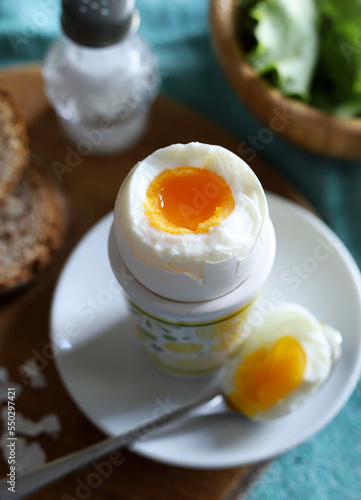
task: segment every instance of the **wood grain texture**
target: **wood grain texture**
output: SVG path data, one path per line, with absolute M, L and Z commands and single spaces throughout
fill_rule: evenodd
M 59 183 L 67 196 L 71 218 L 66 244 L 48 270 L 31 286 L 10 296 L 0 298 L 0 365 L 8 368 L 11 380 L 22 384 L 23 390 L 16 403 L 17 410 L 26 416 L 36 420 L 49 413 L 56 413 L 61 420 L 62 432 L 58 437 L 43 436 L 38 439 L 50 460 L 100 440 L 104 437 L 80 412 L 66 391 L 55 368 L 48 332 L 50 307 L 55 284 L 65 260 L 82 235 L 97 221 L 112 209 L 116 194 L 123 179 L 133 165 L 156 149 L 177 142 L 197 141 L 218 144 L 237 152 L 238 142 L 226 133 L 191 111 L 165 98 L 159 98 L 154 106 L 148 131 L 139 144 L 123 154 L 103 158 L 82 154 L 73 168 L 66 154 L 77 149 L 64 138 L 42 90 L 42 80 L 38 66 L 28 66 L 0 72 L 0 88 L 9 89 L 25 114 L 33 154 L 50 168 L 56 162 L 68 167 Z M 94 479 L 94 464 L 30 496 L 29 499 L 46 500 L 77 498 L 117 500 L 228 500 L 238 497 L 260 472 L 265 464 L 221 470 L 195 470 L 160 464 L 126 450 L 122 452 L 122 465 L 114 466 L 112 473 L 97 486 L 82 490 L 81 486 Z M 257 157 L 251 164 L 265 188 L 303 204 L 304 200 L 288 183 Z M 32 357 L 46 377 L 49 386 L 44 389 L 32 389 L 22 371 L 21 364 Z M 0 475 L 4 476 L 8 472 L 4 461 L 0 459 Z
M 361 119 L 355 118 L 349 119 L 333 116 L 297 100 L 286 97 L 276 88 L 272 86 L 264 79 L 260 77 L 247 61 L 239 40 L 236 17 L 239 6 L 239 1 L 212 0 L 211 11 L 211 25 L 212 36 L 218 58 L 229 81 L 244 104 L 254 113 L 257 118 L 274 132 L 278 133 L 286 139 L 307 150 L 318 153 L 342 159 L 359 160 L 361 156 Z

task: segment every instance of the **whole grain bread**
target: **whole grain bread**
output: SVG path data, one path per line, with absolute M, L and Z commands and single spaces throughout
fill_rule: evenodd
M 28 282 L 34 278 L 51 260 L 55 251 L 59 249 L 63 241 L 66 224 L 66 208 L 65 201 L 50 172 L 31 161 L 19 183 L 15 188 L 0 204 L 0 292 Z
M 27 131 L 25 121 L 19 109 L 10 93 L 5 90 L 0 89 L 0 202 L 13 190 L 19 181 L 28 163 L 29 152 Z

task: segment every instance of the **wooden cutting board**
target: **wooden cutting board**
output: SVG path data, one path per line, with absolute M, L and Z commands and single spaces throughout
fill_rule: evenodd
M 123 154 L 103 158 L 79 153 L 75 162 L 69 161 L 68 152 L 77 150 L 61 133 L 54 114 L 44 95 L 39 66 L 22 66 L 0 72 L 0 87 L 10 90 L 26 117 L 32 152 L 50 168 L 56 162 L 67 167 L 59 177 L 59 184 L 66 194 L 69 203 L 70 223 L 65 246 L 47 271 L 30 287 L 9 297 L 0 298 L 0 365 L 8 368 L 11 380 L 22 385 L 24 389 L 16 402 L 16 410 L 35 420 L 49 413 L 58 414 L 63 429 L 58 437 L 44 436 L 37 438 L 50 460 L 91 444 L 104 437 L 79 410 L 64 388 L 49 352 L 49 313 L 54 287 L 65 260 L 82 235 L 97 221 L 111 210 L 119 187 L 126 174 L 135 163 L 157 149 L 178 142 L 197 141 L 221 145 L 237 153 L 239 142 L 225 132 L 190 110 L 162 96 L 155 103 L 147 133 L 137 145 Z M 46 500 L 77 498 L 77 494 L 83 498 L 115 500 L 227 500 L 244 497 L 249 486 L 265 467 L 266 463 L 221 470 L 195 470 L 171 466 L 155 462 L 128 451 L 123 451 L 124 462 L 98 484 L 83 490 L 79 486 L 91 482 L 93 466 L 87 467 L 30 496 L 29 499 Z M 306 206 L 304 198 L 263 161 L 257 155 L 250 163 L 265 188 Z M 49 385 L 44 389 L 31 389 L 20 367 L 27 359 L 40 356 L 46 361 L 43 371 Z M 5 461 L 0 458 L 0 475 L 5 476 L 8 471 Z

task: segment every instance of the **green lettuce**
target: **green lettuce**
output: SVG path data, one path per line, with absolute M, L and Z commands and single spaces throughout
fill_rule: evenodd
M 315 0 L 322 15 L 322 21 L 320 27 L 320 37 L 318 63 L 315 72 L 312 91 L 312 103 L 316 106 L 338 115 L 349 117 L 361 114 L 361 2 L 357 0 Z
M 260 74 L 267 78 L 286 95 L 296 97 L 324 110 L 343 116 L 354 116 L 361 115 L 361 0 L 249 0 L 241 2 L 241 22 L 246 34 L 249 61 Z
M 307 99 L 309 95 L 310 84 L 316 60 L 318 42 L 317 29 L 317 10 L 313 0 L 303 0 L 299 2 L 292 0 L 270 0 L 258 2 L 250 11 L 250 16 L 257 21 L 254 33 L 257 43 L 255 49 L 249 53 L 249 61 L 260 74 L 270 73 L 275 80 L 278 87 L 287 95 L 295 94 Z

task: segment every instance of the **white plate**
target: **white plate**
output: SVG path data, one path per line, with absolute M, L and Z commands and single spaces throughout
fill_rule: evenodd
M 254 423 L 234 415 L 197 418 L 155 438 L 138 442 L 132 449 L 148 457 L 176 465 L 204 468 L 217 468 L 237 466 L 266 459 L 283 452 L 302 442 L 320 430 L 337 414 L 353 391 L 359 377 L 361 368 L 361 291 L 359 270 L 345 247 L 330 229 L 317 218 L 302 208 L 279 197 L 268 194 L 269 206 L 277 237 L 277 256 L 272 274 L 260 303 L 264 309 L 283 300 L 296 301 L 308 308 L 320 319 L 333 325 L 342 332 L 344 341 L 342 358 L 330 381 L 316 396 L 292 414 L 267 424 Z M 112 218 L 111 213 L 100 221 L 81 241 L 73 252 L 64 268 L 58 283 L 53 301 L 51 317 L 51 338 L 57 350 L 56 362 L 63 381 L 78 406 L 91 421 L 106 434 L 113 435 L 129 430 L 139 424 L 144 424 L 160 412 L 197 398 L 217 383 L 214 377 L 197 380 L 170 376 L 153 367 L 143 353 L 132 330 L 124 298 L 113 276 L 107 256 L 107 240 Z

